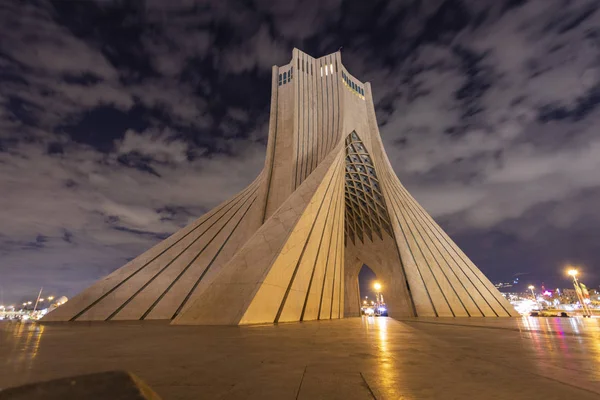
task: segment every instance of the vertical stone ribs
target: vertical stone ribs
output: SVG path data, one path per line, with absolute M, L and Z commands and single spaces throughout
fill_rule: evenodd
M 345 217 L 346 221 L 345 228 L 346 240 L 350 239 L 355 244 L 357 239 L 364 243 L 365 237 L 372 241 L 374 233 L 382 239 L 383 231 L 392 236 L 391 226 L 378 179 L 372 159 L 356 132 L 352 132 L 346 139 L 345 204 Z

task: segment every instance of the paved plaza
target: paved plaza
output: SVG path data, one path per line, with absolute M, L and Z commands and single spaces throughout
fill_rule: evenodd
M 143 379 L 165 400 L 186 399 L 550 399 L 599 399 L 600 393 L 600 321 L 576 318 L 428 319 L 398 321 L 387 318 L 365 317 L 313 322 L 241 327 L 174 326 L 153 322 L 67 323 L 47 324 L 0 322 L 0 388 L 73 375 L 119 369 L 128 370 Z

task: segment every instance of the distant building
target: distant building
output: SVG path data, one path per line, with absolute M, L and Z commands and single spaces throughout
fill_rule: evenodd
M 506 282 L 503 282 L 499 283 L 495 283 L 494 286 L 498 289 L 500 290 L 501 289 L 511 288 L 514 285 L 511 283 Z
M 562 289 L 561 292 L 561 302 L 570 304 L 577 303 L 579 300 L 576 292 L 575 289 Z

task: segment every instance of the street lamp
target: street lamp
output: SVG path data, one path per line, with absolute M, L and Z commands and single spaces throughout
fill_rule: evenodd
M 49 296 L 47 299 L 50 301 L 52 301 L 54 298 L 54 296 Z
M 567 272 L 567 274 L 571 276 L 575 279 L 576 279 L 576 277 L 578 273 L 579 272 L 575 269 L 569 269 Z
M 573 268 L 572 268 L 567 271 L 567 274 L 573 278 L 573 283 L 578 299 L 579 300 L 582 307 L 584 313 L 583 317 L 591 317 L 591 312 L 587 306 L 583 297 L 583 292 L 581 287 L 577 279 L 578 271 L 577 269 Z
M 379 282 L 375 282 L 373 286 L 376 291 L 376 296 L 377 308 L 381 307 L 380 306 L 381 301 L 380 298 L 380 293 L 382 286 Z
M 536 288 L 532 285 L 529 285 L 528 288 L 531 292 L 533 297 L 533 299 L 536 304 L 538 308 L 539 310 L 540 308 L 540 306 L 536 298 L 534 290 Z

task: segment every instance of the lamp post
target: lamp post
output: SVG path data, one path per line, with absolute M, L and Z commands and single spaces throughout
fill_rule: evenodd
M 540 308 L 540 307 L 534 292 L 535 287 L 533 285 L 529 285 L 528 288 L 531 292 L 533 297 L 533 299 L 536 304 L 539 310 Z
M 591 317 L 591 312 L 588 307 L 583 297 L 583 293 L 580 285 L 577 279 L 578 271 L 577 269 L 571 268 L 567 272 L 573 279 L 573 283 L 577 297 L 581 305 L 583 310 L 583 314 L 584 318 L 587 317 Z
M 43 287 L 41 288 L 36 300 L 33 310 L 33 312 L 35 312 L 38 304 L 40 300 L 41 295 L 43 288 Z
M 535 294 L 534 289 L 536 288 L 532 285 L 529 285 L 528 288 L 531 292 L 534 300 L 535 301 L 536 297 L 535 299 Z
M 378 309 L 380 305 L 380 296 L 381 284 L 377 282 L 374 283 L 374 288 L 376 292 L 376 305 Z

